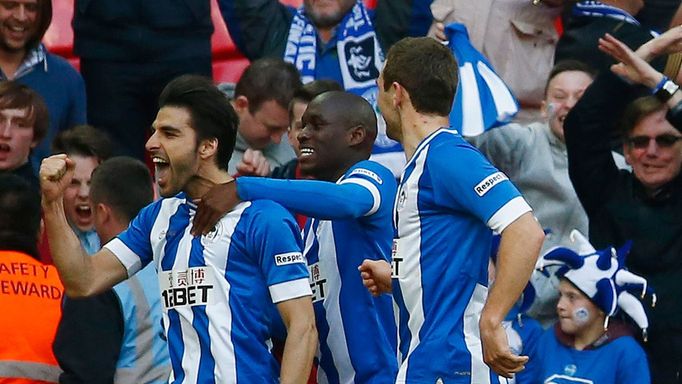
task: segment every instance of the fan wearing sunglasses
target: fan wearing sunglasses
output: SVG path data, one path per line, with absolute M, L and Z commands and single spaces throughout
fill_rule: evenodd
M 656 289 L 658 300 L 655 308 L 646 310 L 650 322 L 648 342 L 643 344 L 650 364 L 652 383 L 676 383 L 682 371 L 682 287 L 682 179 L 680 172 L 682 165 L 682 94 L 678 85 L 650 66 L 647 61 L 658 55 L 682 51 L 682 27 L 675 27 L 645 44 L 635 52 L 607 33 L 599 42 L 599 48 L 620 62 L 598 76 L 569 114 L 564 123 L 569 163 L 569 174 L 577 194 L 588 215 L 590 241 L 596 248 L 603 248 L 610 244 L 619 247 L 632 239 L 632 249 L 626 261 L 627 268 L 633 273 L 642 275 Z M 617 169 L 610 155 L 609 140 L 611 128 L 616 126 L 619 118 L 623 136 L 623 154 L 632 168 L 631 172 Z M 643 91 L 650 94 L 646 97 L 637 99 Z

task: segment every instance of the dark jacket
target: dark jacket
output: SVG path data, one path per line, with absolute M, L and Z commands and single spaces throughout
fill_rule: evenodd
M 636 88 L 627 84 L 608 71 L 600 74 L 566 118 L 564 127 L 569 160 L 569 174 L 577 194 L 588 215 L 590 230 L 590 240 L 595 247 L 622 246 L 628 239 L 633 241 L 632 249 L 625 263 L 632 272 L 644 276 L 655 290 L 658 297 L 656 307 L 648 310 L 651 331 L 682 334 L 682 243 L 682 176 L 678 175 L 654 197 L 647 196 L 643 186 L 631 172 L 617 169 L 610 152 L 609 143 L 610 131 L 626 105 L 638 95 Z M 657 341 L 649 339 L 649 347 L 654 347 Z M 678 352 L 682 354 L 682 345 Z
M 211 57 L 210 37 L 213 31 L 213 26 L 210 15 L 210 0 L 164 0 L 160 1 L 120 0 L 75 0 L 73 25 L 74 33 L 74 52 L 82 58 L 121 61 L 161 61 L 186 59 L 196 57 Z

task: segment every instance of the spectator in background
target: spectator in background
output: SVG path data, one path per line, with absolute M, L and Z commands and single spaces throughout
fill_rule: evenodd
M 677 383 L 682 371 L 682 285 L 682 184 L 682 135 L 679 126 L 675 127 L 666 120 L 667 108 L 664 102 L 679 102 L 682 98 L 676 84 L 669 80 L 642 59 L 645 53 L 639 50 L 636 55 L 623 43 L 608 34 L 600 43 L 600 48 L 624 63 L 612 68 L 629 82 L 623 81 L 609 71 L 600 74 L 566 118 L 566 141 L 569 159 L 569 174 L 577 194 L 589 218 L 590 241 L 597 247 L 619 246 L 632 239 L 632 249 L 625 263 L 632 272 L 642 275 L 656 290 L 659 302 L 648 313 L 650 323 L 648 343 L 644 345 L 649 357 L 653 383 Z M 632 171 L 619 171 L 610 155 L 609 136 L 626 106 L 621 125 L 624 157 L 632 167 Z M 682 43 L 682 27 L 677 27 L 656 38 L 654 42 L 658 54 L 668 54 L 679 50 Z M 637 83 L 643 84 L 657 95 L 630 102 L 641 94 Z
M 407 34 L 414 36 L 426 35 L 431 18 L 426 17 L 431 0 L 395 1 L 379 1 L 376 12 L 368 11 L 362 2 L 357 0 L 303 1 L 303 6 L 297 10 L 288 7 L 276 0 L 220 0 L 219 4 L 229 30 L 238 48 L 251 60 L 263 57 L 278 57 L 295 64 L 301 74 L 304 84 L 316 79 L 332 79 L 343 85 L 345 90 L 363 97 L 376 107 L 377 88 L 375 82 L 383 63 L 383 50 Z M 386 137 L 384 128 L 381 122 L 373 153 L 374 159 L 387 166 L 397 177 L 404 164 L 404 156 L 398 143 Z
M 7 173 L 13 173 L 26 179 L 35 190 L 39 192 L 39 182 L 35 171 L 31 165 L 29 158 L 32 149 L 36 147 L 48 130 L 49 120 L 47 108 L 41 97 L 37 93 L 26 86 L 14 81 L 0 82 L 0 174 Z
M 237 83 L 232 101 L 232 105 L 239 118 L 239 125 L 235 147 L 228 166 L 229 174 L 234 174 L 240 171 L 237 167 L 248 149 L 257 150 L 267 159 L 270 167 L 269 172 L 272 168 L 285 164 L 296 156 L 285 137 L 288 123 L 287 109 L 295 91 L 301 86 L 300 75 L 293 65 L 276 58 L 267 58 L 254 61 L 246 69 Z M 247 154 L 247 163 L 252 162 Z
M 0 174 L 0 272 L 3 290 L 0 296 L 0 306 L 2 313 L 0 322 L 0 383 L 57 383 L 61 371 L 58 366 L 51 348 L 61 311 L 61 300 L 63 296 L 63 288 L 55 268 L 38 261 L 37 243 L 40 236 L 41 223 L 40 212 L 40 197 L 37 190 L 33 189 L 27 181 L 16 175 L 8 174 Z
M 279 179 L 298 179 L 303 178 L 298 164 L 299 148 L 298 135 L 302 128 L 301 118 L 309 102 L 318 95 L 328 91 L 338 91 L 343 90 L 340 84 L 332 80 L 316 80 L 304 85 L 295 91 L 288 107 L 289 123 L 287 134 L 288 141 L 295 153 L 296 157 L 288 162 L 275 168 L 271 172 L 268 160 L 258 151 L 247 149 L 245 156 L 237 167 L 240 175 L 264 176 L 268 176 Z M 248 155 L 249 161 L 244 161 Z
M 645 336 L 648 323 L 642 304 L 635 295 L 644 297 L 644 292 L 650 291 L 646 280 L 629 272 L 622 263 L 626 256 L 627 249 L 615 250 L 609 247 L 597 252 L 580 233 L 575 231 L 573 235 L 576 251 L 566 248 L 555 248 L 543 256 L 543 263 L 557 263 L 562 266 L 557 274 L 560 279 L 560 298 L 556 307 L 559 320 L 553 328 L 545 331 L 537 346 L 540 369 L 539 376 L 529 382 L 536 383 L 589 383 L 610 384 L 633 383 L 649 384 L 651 380 L 645 352 L 635 339 L 631 327 L 625 320 L 634 322 L 642 329 Z M 609 320 L 618 310 L 620 317 Z
M 60 133 L 53 142 L 53 152 L 67 154 L 75 163 L 74 175 L 64 194 L 64 208 L 67 219 L 88 254 L 92 254 L 100 250 L 100 242 L 94 227 L 94 220 L 90 198 L 91 173 L 103 161 L 111 156 L 111 144 L 107 136 L 88 125 L 81 125 Z
M 101 383 L 167 383 L 170 372 L 170 364 L 167 346 L 163 333 L 158 282 L 153 265 L 148 265 L 137 274 L 100 295 L 83 299 L 65 299 L 53 349 L 60 366 L 64 371 L 60 377 L 60 384 Z M 153 192 L 151 175 L 145 164 L 130 157 L 115 157 L 102 162 L 93 172 L 91 182 L 91 196 L 94 224 L 103 245 L 128 227 L 129 223 L 141 209 L 152 202 Z
M 614 62 L 612 58 L 597 49 L 598 41 L 605 33 L 609 33 L 621 40 L 632 49 L 636 49 L 652 39 L 655 34 L 638 22 L 635 18 L 644 5 L 644 0 L 604 0 L 600 1 L 580 1 L 573 6 L 571 15 L 564 28 L 564 32 L 557 44 L 555 55 L 555 63 L 563 60 L 572 59 L 581 61 L 595 69 L 597 73 L 607 70 Z M 655 67 L 661 71 L 665 68 L 668 76 L 674 79 L 678 74 L 681 60 L 662 56 L 652 62 Z
M 4 26 L 0 31 L 0 80 L 15 80 L 30 87 L 42 96 L 49 112 L 49 127 L 43 137 L 39 137 L 31 154 L 31 162 L 36 171 L 42 159 L 50 154 L 50 145 L 57 134 L 78 124 L 86 124 L 86 109 L 85 88 L 80 74 L 64 59 L 48 52 L 40 42 L 49 26 L 52 18 L 52 9 L 51 0 L 8 0 L 0 2 L 0 23 Z
M 144 146 L 149 129 L 158 109 L 157 102 L 162 89 L 170 80 L 182 74 L 189 73 L 212 77 L 210 37 L 213 31 L 209 0 L 172 0 L 150 1 L 128 0 L 75 0 L 73 25 L 74 33 L 74 53 L 81 58 L 81 70 L 87 90 L 89 123 L 109 133 L 116 146 L 114 153 L 129 155 L 143 160 L 145 152 Z

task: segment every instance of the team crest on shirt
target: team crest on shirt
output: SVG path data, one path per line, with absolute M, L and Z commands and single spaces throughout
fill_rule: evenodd
M 222 236 L 223 230 L 221 222 L 219 221 L 206 235 L 202 236 L 202 242 L 212 243 L 214 242 Z
M 400 192 L 398 199 L 398 209 L 402 209 L 404 206 L 407 198 L 406 193 L 404 189 L 401 189 Z
M 214 302 L 214 295 L 215 279 L 211 268 L 203 266 L 189 268 L 185 270 L 177 270 L 163 271 L 159 272 L 159 283 L 163 305 L 166 310 L 174 308 L 188 306 L 207 305 Z
M 479 197 L 482 197 L 496 185 L 503 181 L 508 180 L 508 177 L 502 172 L 497 172 L 491 175 L 490 175 L 485 178 L 474 187 L 474 191 L 476 192 Z

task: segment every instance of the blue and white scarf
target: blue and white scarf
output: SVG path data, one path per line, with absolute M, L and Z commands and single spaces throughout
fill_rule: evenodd
M 369 100 L 368 91 L 377 90 L 375 81 L 383 65 L 383 54 L 366 8 L 361 1 L 357 1 L 350 12 L 348 12 L 337 28 L 337 50 L 344 88 L 350 92 L 364 97 Z M 284 60 L 295 65 L 301 73 L 303 84 L 315 80 L 317 42 L 317 30 L 307 17 L 303 5 L 295 13 L 288 35 L 284 56 Z
M 336 46 L 337 50 L 340 70 L 344 89 L 349 92 L 360 96 L 367 100 L 374 108 L 378 116 L 377 97 L 378 90 L 376 85 L 376 81 L 383 66 L 384 56 L 367 10 L 362 1 L 358 1 L 338 25 L 336 32 L 337 40 Z M 325 78 L 324 73 L 316 77 L 317 30 L 305 14 L 305 8 L 301 6 L 294 15 L 289 32 L 283 59 L 295 65 L 301 74 L 303 84 L 319 78 Z M 375 159 L 393 170 L 401 169 L 404 162 L 404 158 L 400 144 L 386 136 L 383 119 L 379 118 L 379 127 L 372 151 L 373 155 L 384 155 L 392 158 L 385 160 Z
M 448 39 L 448 46 L 457 60 L 459 67 L 458 86 L 450 116 L 450 127 L 456 129 L 464 136 L 476 136 L 492 128 L 509 123 L 519 110 L 518 103 L 509 88 L 495 72 L 493 68 L 484 55 L 474 48 L 469 39 L 466 27 L 459 23 L 452 23 L 446 27 L 445 32 Z
M 640 24 L 634 17 L 622 9 L 596 1 L 583 1 L 576 4 L 573 9 L 573 16 L 594 17 L 606 17 L 627 22 L 631 24 L 639 26 Z

